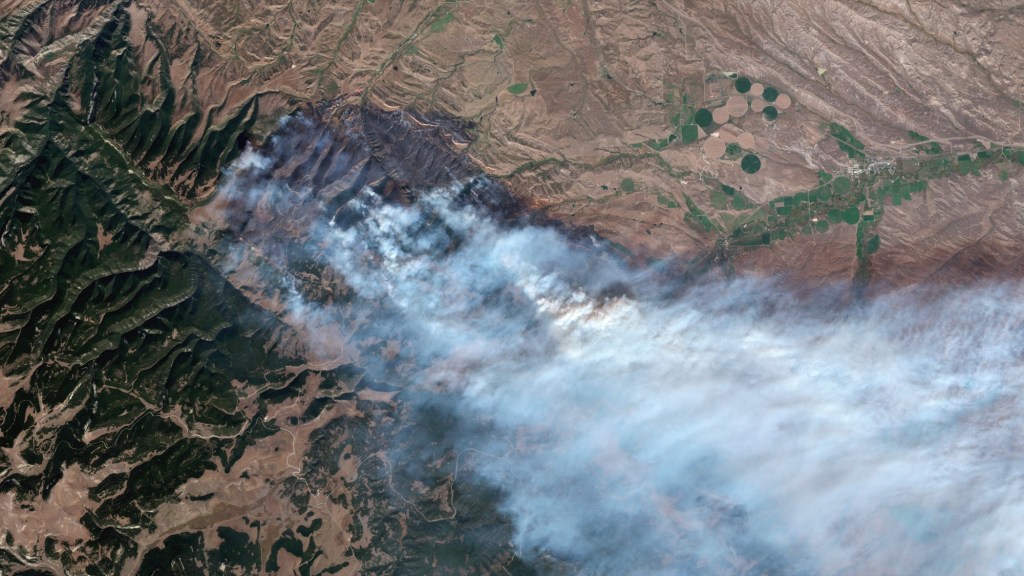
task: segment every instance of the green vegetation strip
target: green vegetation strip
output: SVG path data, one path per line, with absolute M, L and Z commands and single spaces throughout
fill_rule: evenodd
M 863 151 L 865 147 L 863 143 L 856 139 L 850 131 L 838 123 L 833 122 L 828 125 L 829 133 L 836 139 L 840 149 L 846 153 L 851 159 L 864 159 L 865 155 Z
M 681 127 L 681 140 L 682 144 L 690 144 L 698 139 L 698 126 L 695 124 L 688 124 Z
M 452 22 L 454 18 L 454 14 L 449 11 L 444 14 L 439 18 L 432 23 L 430 27 L 431 32 L 435 33 L 439 33 L 444 31 L 448 25 Z

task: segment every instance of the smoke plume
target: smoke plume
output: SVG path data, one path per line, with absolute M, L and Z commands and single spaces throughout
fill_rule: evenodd
M 1018 285 L 1002 284 L 952 290 L 916 288 L 849 305 L 829 294 L 796 295 L 764 278 L 706 281 L 671 297 L 643 272 L 624 268 L 600 248 L 569 241 L 552 228 L 504 225 L 466 199 L 477 184 L 464 182 L 426 192 L 408 206 L 384 201 L 371 187 L 363 188 L 339 211 L 325 211 L 309 231 L 309 241 L 356 294 L 355 305 L 374 310 L 373 330 L 383 338 L 400 339 L 412 367 L 401 376 L 411 388 L 436 391 L 462 424 L 450 448 L 463 452 L 462 465 L 502 491 L 501 509 L 514 521 L 516 552 L 529 562 L 549 556 L 571 563 L 581 574 L 1024 574 L 1024 478 L 1024 409 L 1021 399 L 1024 299 Z M 251 172 L 267 165 L 248 154 L 237 168 Z M 314 308 L 295 296 L 291 305 Z

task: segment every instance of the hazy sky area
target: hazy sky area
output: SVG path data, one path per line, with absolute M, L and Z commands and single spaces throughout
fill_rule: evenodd
M 859 305 L 840 305 L 828 297 L 798 297 L 767 280 L 750 278 L 701 284 L 673 298 L 664 297 L 647 273 L 624 269 L 598 249 L 572 245 L 553 230 L 531 227 L 509 228 L 457 200 L 461 186 L 427 192 L 411 207 L 388 204 L 366 189 L 351 204 L 343 226 L 328 213 L 309 235 L 367 306 L 379 307 L 376 332 L 401 336 L 419 368 L 401 377 L 411 386 L 445 390 L 466 434 L 453 436 L 452 450 L 474 449 L 462 461 L 478 477 L 503 489 L 502 510 L 514 520 L 516 549 L 528 561 L 546 554 L 578 563 L 584 574 L 1024 574 L 1024 544 L 1018 528 L 1024 515 L 1022 369 L 1024 294 L 1014 285 L 987 285 L 964 289 L 896 292 Z M 252 181 L 270 164 L 251 151 L 235 164 L 249 171 L 250 178 L 225 180 L 228 188 Z M 317 307 L 292 298 L 293 309 L 314 314 Z

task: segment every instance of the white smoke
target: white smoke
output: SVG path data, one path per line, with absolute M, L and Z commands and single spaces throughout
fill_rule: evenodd
M 678 297 L 602 296 L 623 283 L 641 295 L 648 280 L 592 249 L 575 247 L 553 230 L 535 227 L 508 228 L 458 201 L 459 186 L 426 193 L 411 207 L 388 204 L 366 189 L 351 204 L 360 217 L 346 228 L 325 223 L 310 234 L 361 298 L 389 309 L 377 330 L 401 334 L 423 368 L 413 375 L 414 384 L 453 392 L 453 410 L 464 422 L 485 422 L 488 434 L 459 437 L 464 464 L 503 490 L 502 509 L 515 521 L 515 547 L 527 561 L 548 554 L 575 564 L 583 574 L 1024 574 L 1024 409 L 1020 391 L 1024 377 L 1024 295 L 1018 285 L 1002 284 L 947 291 L 920 289 L 890 294 L 859 305 L 838 305 L 833 299 L 798 297 L 767 280 L 752 278 L 704 283 Z
M 461 417 L 488 419 L 503 433 L 474 447 L 497 457 L 477 459 L 480 472 L 506 490 L 505 508 L 516 520 L 519 547 L 527 553 L 546 551 L 581 562 L 588 573 L 678 574 L 684 567 L 698 573 L 947 574 L 988 573 L 1017 568 L 1024 552 L 1020 521 L 1024 499 L 1020 393 L 1024 308 L 1019 292 L 1006 286 L 972 289 L 921 303 L 912 293 L 891 295 L 853 311 L 773 295 L 776 286 L 755 279 L 704 286 L 676 302 L 645 303 L 623 298 L 600 304 L 580 284 L 580 271 L 589 265 L 552 231 L 534 228 L 506 230 L 470 208 L 452 208 L 450 190 L 434 192 L 415 207 L 383 206 L 366 192 L 367 219 L 336 235 L 335 263 L 365 295 L 388 298 L 419 337 L 413 346 L 430 350 L 449 364 L 422 374 L 461 390 Z M 583 281 L 627 278 L 607 262 Z

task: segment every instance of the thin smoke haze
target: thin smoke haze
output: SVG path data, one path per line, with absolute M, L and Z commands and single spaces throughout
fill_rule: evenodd
M 410 206 L 391 204 L 366 187 L 347 203 L 344 223 L 328 212 L 308 231 L 317 248 L 357 295 L 354 305 L 374 310 L 374 330 L 383 338 L 400 337 L 416 368 L 400 376 L 407 386 L 438 391 L 462 425 L 450 441 L 474 477 L 501 488 L 500 509 L 514 521 L 516 552 L 529 562 L 549 555 L 569 563 L 581 574 L 1024 574 L 1024 415 L 1020 387 L 1024 373 L 1024 295 L 1017 285 L 1003 284 L 944 291 L 918 289 L 888 294 L 858 305 L 841 305 L 827 297 L 798 296 L 767 280 L 754 278 L 706 282 L 669 299 L 641 272 L 625 269 L 598 248 L 574 245 L 554 230 L 530 226 L 507 227 L 463 200 L 467 182 L 425 192 Z M 237 188 L 271 164 L 250 153 L 235 165 L 250 177 L 226 181 Z M 305 314 L 325 313 L 294 295 L 289 305 Z

